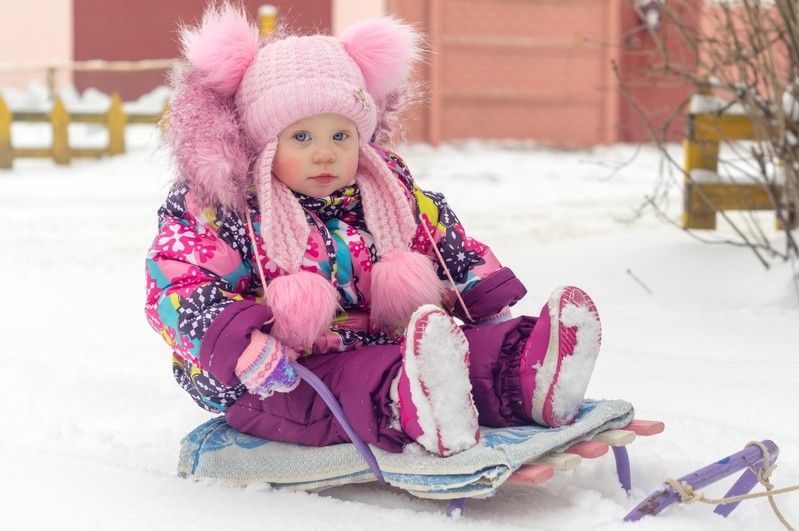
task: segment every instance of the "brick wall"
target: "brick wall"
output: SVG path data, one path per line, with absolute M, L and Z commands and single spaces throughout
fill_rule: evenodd
M 198 22 L 207 3 L 199 0 L 74 0 L 74 60 L 97 59 L 116 60 L 166 59 L 178 56 L 178 43 L 177 30 L 179 22 L 190 24 Z M 331 24 L 331 2 L 316 0 L 246 0 L 242 3 L 256 21 L 259 6 L 267 2 L 278 7 L 280 19 L 305 32 L 320 30 L 329 31 Z M 124 100 L 132 100 L 164 83 L 164 71 L 132 73 L 75 73 L 76 87 L 81 91 L 89 87 L 95 87 L 105 92 L 118 91 Z
M 434 142 L 465 138 L 502 138 L 525 139 L 562 147 L 576 147 L 623 141 L 646 140 L 646 129 L 620 92 L 612 64 L 616 64 L 623 79 L 631 84 L 631 96 L 641 103 L 656 123 L 685 97 L 688 91 L 686 86 L 667 86 L 654 78 L 640 83 L 636 71 L 654 56 L 654 43 L 643 30 L 642 23 L 626 0 L 389 0 L 389 10 L 414 23 L 428 34 L 433 53 L 418 75 L 430 88 L 428 102 L 408 113 L 411 139 Z

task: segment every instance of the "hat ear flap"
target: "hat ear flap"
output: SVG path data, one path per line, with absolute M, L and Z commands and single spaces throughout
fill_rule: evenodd
M 375 100 L 381 100 L 388 94 L 396 90 L 409 79 L 412 67 L 421 56 L 419 33 L 411 26 L 389 17 L 383 17 L 362 20 L 350 26 L 343 31 L 340 38 L 347 52 L 357 64 L 364 76 L 367 90 Z
M 183 27 L 180 32 L 180 37 L 183 54 L 190 64 L 198 71 L 202 73 L 203 81 L 208 87 L 226 96 L 232 96 L 238 87 L 247 69 L 257 54 L 259 45 L 259 29 L 249 21 L 241 7 L 235 8 L 227 2 L 219 6 L 213 6 L 206 10 L 199 27 Z
M 206 10 L 199 28 L 185 27 L 181 29 L 180 36 L 184 55 L 190 64 L 188 68 L 174 70 L 171 81 L 176 90 L 165 121 L 164 142 L 170 147 L 176 163 L 179 179 L 188 184 L 192 195 L 192 210 L 202 210 L 216 203 L 240 213 L 244 211 L 249 188 L 249 168 L 252 152 L 243 133 L 233 98 L 244 74 L 258 52 L 258 29 L 249 22 L 243 11 L 225 3 Z

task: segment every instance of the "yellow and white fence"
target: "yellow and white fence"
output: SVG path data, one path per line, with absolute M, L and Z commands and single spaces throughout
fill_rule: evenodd
M 686 133 L 683 141 L 684 153 L 684 202 L 682 226 L 687 229 L 716 229 L 716 213 L 727 210 L 772 211 L 781 210 L 789 227 L 797 226 L 797 214 L 792 205 L 784 203 L 784 183 L 776 181 L 770 184 L 755 182 L 725 182 L 718 175 L 720 145 L 725 142 L 754 141 L 758 139 L 752 120 L 744 114 L 720 114 L 716 112 L 690 112 L 686 117 Z M 776 224 L 779 229 L 782 225 L 778 219 Z M 710 95 L 707 90 L 699 95 Z
M 32 157 L 51 158 L 58 164 L 69 164 L 73 158 L 98 158 L 108 155 L 125 153 L 125 126 L 130 123 L 158 123 L 162 114 L 126 114 L 123 110 L 120 98 L 115 92 L 111 99 L 111 106 L 106 113 L 82 113 L 68 112 L 60 98 L 55 99 L 52 109 L 48 111 L 11 111 L 0 97 L 0 168 L 12 168 L 14 159 L 22 157 Z M 11 125 L 15 122 L 40 123 L 49 123 L 52 130 L 52 144 L 48 147 L 25 148 L 13 146 L 11 135 Z M 106 126 L 108 131 L 108 146 L 97 148 L 73 147 L 69 140 L 69 126 L 72 123 L 97 124 Z
M 12 110 L 0 96 L 0 168 L 12 168 L 14 159 L 22 157 L 39 157 L 52 158 L 57 164 L 69 164 L 72 158 L 94 157 L 125 153 L 125 125 L 133 123 L 158 123 L 164 111 L 152 114 L 125 113 L 120 98 L 117 94 L 112 95 L 110 107 L 105 113 L 69 112 L 59 97 L 54 96 L 55 86 L 48 86 L 53 100 L 53 106 L 48 111 L 32 111 Z M 47 71 L 49 80 L 54 80 L 56 71 L 61 70 L 84 71 L 120 71 L 165 70 L 171 67 L 175 61 L 169 60 L 123 61 L 88 61 L 78 62 L 17 65 L 4 65 L 0 71 Z M 15 147 L 12 138 L 12 125 L 17 122 L 38 123 L 49 123 L 52 129 L 52 143 L 48 148 L 31 148 Z M 108 130 L 108 145 L 101 148 L 83 148 L 70 146 L 68 126 L 72 123 L 94 124 L 105 125 Z

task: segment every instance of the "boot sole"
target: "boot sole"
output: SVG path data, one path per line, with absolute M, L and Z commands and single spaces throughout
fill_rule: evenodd
M 475 445 L 478 438 L 477 412 L 472 399 L 468 367 L 468 342 L 458 327 L 456 333 L 452 333 L 452 319 L 436 306 L 428 305 L 418 309 L 411 318 L 408 329 L 414 331 L 413 335 L 410 355 L 404 355 L 404 367 L 409 381 L 412 400 L 417 411 L 418 424 L 423 433 L 417 440 L 427 450 L 443 456 L 448 456 Z
M 571 423 L 578 414 L 597 358 L 601 341 L 601 329 L 598 313 L 593 302 L 587 294 L 577 288 L 567 287 L 554 292 L 547 304 L 550 321 L 550 336 L 547 351 L 543 361 L 536 374 L 536 390 L 533 396 L 532 416 L 536 423 L 552 427 L 560 427 Z M 557 328 L 551 325 L 558 322 Z

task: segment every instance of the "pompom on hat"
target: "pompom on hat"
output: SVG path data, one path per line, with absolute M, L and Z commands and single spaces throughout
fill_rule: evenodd
M 195 210 L 218 204 L 241 214 L 246 211 L 246 199 L 252 188 L 256 189 L 261 217 L 261 232 L 268 256 L 285 274 L 271 280 L 265 294 L 275 320 L 271 333 L 295 349 L 307 349 L 330 325 L 337 310 L 338 295 L 333 285 L 322 276 L 300 270 L 310 232 L 305 214 L 291 191 L 271 173 L 279 133 L 292 123 L 316 114 L 335 113 L 353 120 L 359 133 L 359 165 L 355 180 L 361 192 L 366 224 L 375 241 L 378 258 L 372 269 L 371 320 L 372 328 L 403 329 L 414 310 L 424 304 L 439 304 L 442 291 L 431 260 L 409 250 L 417 228 L 411 202 L 399 181 L 370 143 L 377 129 L 387 120 L 389 102 L 395 102 L 408 81 L 413 64 L 420 56 L 418 35 L 412 27 L 389 17 L 363 20 L 345 29 L 340 38 L 321 35 L 259 38 L 258 29 L 239 8 L 226 3 L 208 9 L 198 27 L 181 29 L 181 42 L 188 67 L 172 77 L 177 92 L 170 108 L 166 139 L 178 166 L 179 178 L 190 185 Z

